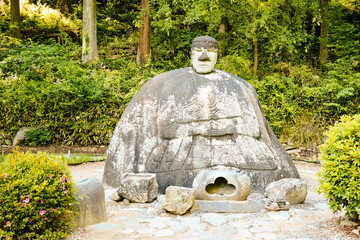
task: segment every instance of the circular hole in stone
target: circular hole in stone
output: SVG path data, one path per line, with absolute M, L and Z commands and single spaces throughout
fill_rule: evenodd
M 205 189 L 207 193 L 212 194 L 225 195 L 229 195 L 233 193 L 236 189 L 236 188 L 234 185 L 230 184 L 228 184 L 227 180 L 223 177 L 219 177 L 215 179 L 214 184 L 211 184 L 207 185 Z
M 224 177 L 219 177 L 215 179 L 215 185 L 222 187 L 226 186 L 228 182 L 227 181 Z

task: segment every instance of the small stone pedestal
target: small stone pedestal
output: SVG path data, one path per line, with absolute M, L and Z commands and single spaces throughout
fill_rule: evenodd
M 230 200 L 239 201 L 246 200 L 250 192 L 250 179 L 247 175 L 239 173 L 234 171 L 226 170 L 203 170 L 196 176 L 193 182 L 193 187 L 196 192 L 196 200 Z
M 76 226 L 81 227 L 88 225 L 99 223 L 107 221 L 106 211 L 105 204 L 105 195 L 103 186 L 100 181 L 95 178 L 84 178 L 86 179 L 79 180 L 75 186 L 76 190 L 75 196 L 78 202 L 75 206 L 75 212 L 78 212 L 78 215 L 75 215 L 73 220 Z

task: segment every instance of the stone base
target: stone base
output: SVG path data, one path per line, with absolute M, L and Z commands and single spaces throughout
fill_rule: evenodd
M 75 208 L 74 212 L 78 212 L 78 214 L 74 216 L 73 221 L 74 225 L 78 227 L 82 227 L 107 221 L 106 209 L 105 204 L 105 195 L 103 186 L 100 181 L 95 178 L 90 177 L 78 181 L 75 186 L 76 191 L 75 195 L 77 202 L 74 206 Z
M 191 208 L 191 212 L 197 211 L 204 212 L 230 213 L 252 213 L 259 212 L 265 208 L 264 204 L 256 202 L 245 200 L 247 201 L 230 201 L 224 200 L 220 201 L 200 200 L 195 200 L 195 205 Z

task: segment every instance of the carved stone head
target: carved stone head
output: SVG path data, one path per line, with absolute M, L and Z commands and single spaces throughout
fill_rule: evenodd
M 211 73 L 214 69 L 217 59 L 218 44 L 216 40 L 214 38 L 207 36 L 201 36 L 196 38 L 195 38 L 192 43 L 191 54 L 191 66 L 194 70 L 196 72 L 202 74 Z

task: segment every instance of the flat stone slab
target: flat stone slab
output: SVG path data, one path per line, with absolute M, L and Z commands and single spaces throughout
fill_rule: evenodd
M 274 239 L 274 240 L 278 238 L 278 236 L 276 234 L 272 233 L 259 233 L 256 235 L 257 239 L 264 239 L 268 240 L 267 239 L 271 240 Z
M 268 216 L 272 219 L 276 221 L 284 221 L 288 220 L 291 216 L 287 211 L 281 211 L 279 212 L 268 212 Z
M 155 232 L 154 236 L 155 235 L 157 237 L 169 237 L 174 235 L 176 233 L 173 230 L 169 229 L 165 229 Z
M 261 203 L 250 201 L 227 201 L 225 200 L 221 201 L 199 200 L 195 200 L 195 204 L 191 210 L 192 212 L 196 211 L 203 212 L 234 213 L 234 212 L 241 213 L 252 213 L 259 212 L 265 208 L 263 204 Z
M 99 223 L 101 224 L 92 225 L 91 228 L 98 230 L 102 230 L 113 229 L 120 228 L 120 226 L 116 224 L 106 223 Z
M 206 222 L 207 222 L 213 226 L 218 226 L 222 225 L 227 222 L 228 222 L 228 218 L 225 216 L 219 214 L 211 213 L 207 213 L 202 216 L 202 220 Z
M 237 231 L 234 227 L 230 226 L 219 226 L 213 231 L 217 234 L 222 235 L 233 235 L 237 233 Z

